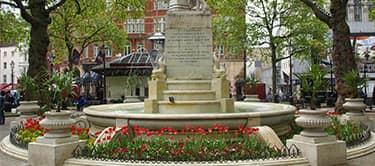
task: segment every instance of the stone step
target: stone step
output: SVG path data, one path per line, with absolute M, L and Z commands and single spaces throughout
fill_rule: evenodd
M 163 92 L 164 100 L 168 100 L 169 102 L 169 97 L 173 97 L 175 101 L 188 100 L 214 100 L 216 96 L 214 95 L 216 95 L 215 91 L 209 90 L 166 90 L 164 91 Z
M 215 113 L 220 112 L 220 101 L 216 100 L 201 100 L 197 101 L 191 100 L 177 101 L 173 102 L 173 103 L 168 100 L 166 101 L 160 101 L 158 102 L 159 106 L 159 112 L 162 113 L 169 113 L 173 114 L 186 113 Z
M 210 90 L 211 88 L 211 80 L 167 80 L 166 85 L 167 83 L 167 89 L 170 90 Z

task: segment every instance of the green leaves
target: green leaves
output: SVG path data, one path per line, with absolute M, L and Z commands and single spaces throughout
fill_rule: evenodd
M 350 87 L 354 93 L 352 97 L 359 97 L 358 94 L 358 89 L 362 89 L 366 86 L 367 80 L 367 78 L 359 76 L 359 71 L 358 69 L 354 69 L 349 72 L 344 74 L 343 78 L 341 79 L 343 80 L 345 85 Z
M 145 3 L 145 0 L 113 0 L 109 1 L 103 0 L 98 0 L 94 1 L 90 0 L 78 0 L 81 10 L 77 10 L 76 3 L 72 1 L 68 1 L 52 14 L 52 23 L 49 28 L 49 33 L 51 37 L 51 46 L 54 50 L 55 55 L 57 60 L 62 61 L 66 59 L 66 55 L 71 55 L 74 48 L 77 49 L 79 53 L 82 53 L 85 48 L 91 44 L 98 43 L 108 45 L 112 47 L 112 50 L 120 52 L 127 42 L 127 34 L 122 25 L 125 23 L 126 19 L 139 17 L 143 15 Z
M 30 25 L 26 22 L 19 16 L 9 11 L 1 9 L 0 12 L 0 41 L 5 42 L 11 43 L 14 42 L 23 42 L 27 39 L 29 27 Z
M 63 74 L 61 73 L 52 73 L 49 80 L 46 81 L 45 84 L 48 88 L 48 91 L 53 100 L 57 102 L 57 112 L 59 112 L 61 108 L 62 102 L 65 96 L 66 98 L 71 92 L 72 86 L 73 76 L 72 72 L 68 72 Z
M 329 70 L 325 69 L 322 69 L 320 65 L 318 65 L 312 64 L 310 70 L 304 73 L 299 73 L 295 74 L 297 78 L 301 81 L 301 85 L 304 92 L 306 93 L 310 93 L 311 95 L 311 109 L 315 109 L 316 96 L 319 91 L 322 90 L 328 86 L 327 82 L 324 77 L 328 74 Z

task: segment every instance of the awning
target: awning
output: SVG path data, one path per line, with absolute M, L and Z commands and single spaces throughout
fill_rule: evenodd
M 11 84 L 0 84 L 0 91 L 10 91 L 12 87 Z

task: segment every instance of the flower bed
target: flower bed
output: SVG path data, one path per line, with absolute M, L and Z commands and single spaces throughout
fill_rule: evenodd
M 96 158 L 103 158 L 115 160 L 137 160 L 160 161 L 213 161 L 236 160 L 241 160 L 278 157 L 282 154 L 278 151 L 270 147 L 256 138 L 253 134 L 258 131 L 258 128 L 247 128 L 240 126 L 236 130 L 231 130 L 227 127 L 215 124 L 212 128 L 203 129 L 202 127 L 185 126 L 186 128 L 178 131 L 170 127 L 161 128 L 160 130 L 154 131 L 136 126 L 133 128 L 126 126 L 119 128 L 113 127 L 103 132 L 95 133 L 100 138 L 95 141 L 89 141 L 87 148 L 81 157 Z
M 44 128 L 39 125 L 39 123 L 43 118 L 44 117 L 37 119 L 35 119 L 29 118 L 25 120 L 21 120 L 20 123 L 11 128 L 10 133 L 10 138 L 12 143 L 17 146 L 23 148 L 27 149 L 29 143 L 31 142 L 35 142 L 37 137 L 43 136 L 48 130 L 49 129 Z M 75 126 L 71 126 L 70 129 L 72 133 L 72 135 L 78 135 L 81 140 L 87 140 L 89 137 L 88 132 L 89 134 L 89 129 L 85 128 L 76 128 Z
M 328 134 L 331 135 L 335 135 L 337 139 L 342 140 L 346 142 L 347 146 L 351 146 L 357 143 L 361 143 L 361 142 L 365 141 L 364 136 L 368 135 L 366 129 L 365 131 L 364 127 L 353 123 L 349 121 L 341 122 L 338 116 L 340 112 L 327 112 L 328 116 L 330 117 L 332 121 L 332 125 L 331 125 L 325 129 Z

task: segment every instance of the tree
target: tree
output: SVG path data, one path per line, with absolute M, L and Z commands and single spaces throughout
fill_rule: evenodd
M 113 48 L 120 50 L 124 47 L 127 41 L 127 35 L 122 26 L 126 19 L 130 17 L 132 18 L 140 16 L 143 14 L 145 4 L 145 0 L 118 0 L 112 3 L 109 3 L 105 0 L 98 0 L 94 1 L 90 0 L 79 0 L 81 8 L 77 10 L 76 3 L 71 1 L 67 2 L 52 13 L 52 23 L 48 30 L 51 37 L 51 48 L 58 60 L 65 60 L 67 56 L 70 71 L 72 69 L 74 58 L 74 49 L 80 56 L 85 48 L 91 44 L 100 42 L 101 46 L 103 44 L 109 45 Z M 132 13 L 127 11 L 132 8 Z
M 48 27 L 51 22 L 50 14 L 55 10 L 64 4 L 68 0 L 53 0 L 49 1 L 43 0 L 31 0 L 27 1 L 21 0 L 11 0 L 7 1 L 0 1 L 0 5 L 6 5 L 15 9 L 19 9 L 21 15 L 23 19 L 31 25 L 30 31 L 30 35 L 29 52 L 28 50 L 29 58 L 29 64 L 28 75 L 37 79 L 36 82 L 42 83 L 45 79 L 46 74 L 39 74 L 46 70 L 47 66 L 46 55 L 48 51 L 48 47 L 50 42 L 48 34 Z M 40 99 L 41 103 L 45 103 L 49 100 L 44 97 L 42 97 L 44 92 L 41 89 L 39 97 L 34 99 Z M 73 1 L 79 6 L 78 0 Z
M 0 10 L 0 30 L 1 42 L 5 42 L 9 43 L 16 42 L 24 42 L 27 37 L 26 35 L 29 27 L 27 23 L 21 18 L 16 14 L 8 10 L 3 9 L 5 10 Z
M 304 54 L 311 55 L 307 52 L 313 50 L 310 42 L 314 40 L 321 40 L 321 38 L 312 39 L 313 34 L 312 30 L 316 30 L 320 28 L 324 30 L 321 26 L 317 25 L 310 19 L 308 11 L 301 4 L 294 1 L 282 0 L 273 0 L 269 1 L 261 0 L 253 0 L 247 8 L 247 12 L 250 19 L 248 27 L 249 40 L 254 43 L 251 44 L 261 46 L 268 46 L 271 50 L 272 80 L 272 88 L 273 94 L 276 94 L 276 64 L 287 57 L 281 57 L 281 52 L 287 48 L 289 48 L 289 56 L 296 54 L 302 55 Z M 276 95 L 273 95 L 273 101 L 276 101 Z M 317 28 L 310 28 L 316 26 Z
M 348 25 L 345 20 L 347 9 L 346 10 L 348 0 L 330 0 L 329 13 L 322 7 L 314 1 L 308 0 L 300 0 L 304 3 L 314 11 L 316 17 L 326 24 L 332 30 L 333 36 L 333 51 L 332 56 L 335 68 L 334 75 L 335 73 L 335 80 L 337 95 L 338 97 L 336 103 L 336 111 L 343 111 L 342 105 L 344 102 L 344 98 L 351 95 L 355 93 L 356 89 L 353 89 L 344 85 L 343 80 L 344 74 L 349 72 L 356 68 L 355 59 L 353 52 L 353 48 L 350 42 L 350 30 Z
M 207 0 L 207 4 L 215 11 L 217 15 L 213 19 L 213 36 L 215 44 L 218 45 L 226 46 L 226 49 L 229 55 L 237 55 L 246 47 L 244 42 L 246 39 L 246 25 L 245 18 L 246 0 L 235 0 L 225 1 L 211 0 Z

